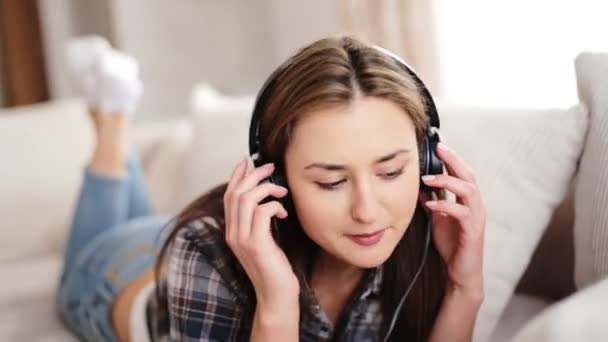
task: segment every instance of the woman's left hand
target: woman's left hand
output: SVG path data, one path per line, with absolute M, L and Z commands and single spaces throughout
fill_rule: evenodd
M 447 265 L 450 284 L 453 290 L 457 290 L 469 295 L 478 300 L 483 300 L 483 247 L 486 216 L 485 209 L 472 169 L 463 161 L 461 157 L 443 143 L 438 143 L 437 153 L 440 159 L 444 162 L 447 173 L 430 177 L 423 177 L 423 182 L 427 185 L 435 188 L 448 190 L 456 195 L 456 202 L 445 199 L 432 200 L 428 193 L 421 193 L 420 200 L 433 212 L 433 237 L 436 248 Z

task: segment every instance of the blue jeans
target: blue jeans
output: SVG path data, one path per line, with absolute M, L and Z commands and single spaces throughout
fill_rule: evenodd
M 171 220 L 167 217 L 153 216 L 145 188 L 140 164 L 136 154 L 131 152 L 128 158 L 128 172 L 126 177 L 117 177 L 100 174 L 88 168 L 84 168 L 84 179 L 74 214 L 65 251 L 64 263 L 56 298 L 57 308 L 61 317 L 71 331 L 83 341 L 116 341 L 111 319 L 111 307 L 116 297 L 125 286 L 154 265 L 157 252 L 170 229 Z

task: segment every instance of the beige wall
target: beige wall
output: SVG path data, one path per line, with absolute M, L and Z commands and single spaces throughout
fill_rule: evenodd
M 300 1 L 294 0 L 267 0 L 269 5 L 269 14 L 271 31 L 273 39 L 273 65 L 277 65 L 290 55 L 296 49 L 314 40 L 333 33 L 337 31 L 339 27 L 337 7 L 337 1 L 315 0 Z
M 146 113 L 175 115 L 189 111 L 190 92 L 193 84 L 203 81 L 209 82 L 222 91 L 235 94 L 249 93 L 258 87 L 269 68 L 272 49 L 265 1 L 224 0 L 220 1 L 181 0 L 177 6 L 175 1 L 161 0 L 155 1 L 145 0 L 117 1 L 113 2 L 113 24 L 117 45 L 137 58 L 141 64 L 146 91 L 141 109 Z

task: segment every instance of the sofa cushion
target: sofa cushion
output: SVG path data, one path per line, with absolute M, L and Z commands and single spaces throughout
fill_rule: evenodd
M 488 341 L 495 342 L 505 342 L 510 341 L 517 332 L 539 313 L 550 305 L 551 303 L 541 298 L 529 295 L 516 293 L 510 299 L 491 337 Z
M 586 53 L 577 57 L 575 64 L 579 96 L 580 100 L 588 106 L 590 114 L 590 124 L 581 161 L 575 195 L 575 223 L 574 227 L 575 245 L 575 279 L 578 287 L 582 288 L 608 276 L 608 54 L 596 54 Z
M 442 131 L 447 141 L 470 165 L 476 173 L 478 183 L 487 212 L 486 236 L 484 254 L 484 281 L 486 296 L 478 317 L 475 334 L 475 341 L 487 341 L 509 300 L 556 208 L 563 200 L 571 183 L 582 148 L 587 124 L 587 113 L 585 108 L 577 105 L 569 109 L 541 110 L 525 110 L 439 105 L 439 111 L 442 121 Z
M 47 103 L 2 110 L 0 117 L 0 154 L 2 158 L 0 170 L 0 217 L 2 217 L 0 262 L 27 257 L 34 257 L 56 252 L 63 243 L 74 203 L 82 178 L 82 169 L 87 162 L 93 148 L 94 140 L 93 128 L 87 113 L 85 103 L 77 99 L 66 99 Z
M 248 155 L 248 139 L 249 120 L 255 101 L 255 96 L 232 96 L 224 94 L 206 83 L 201 83 L 194 86 L 191 95 L 191 107 L 193 127 L 193 139 L 185 158 L 182 170 L 183 183 L 178 188 L 175 204 L 177 208 L 182 208 L 196 198 L 220 183 L 228 181 L 229 177 L 233 168 L 239 160 Z
M 574 211 L 574 190 L 575 178 L 569 188 L 567 196 L 554 213 L 550 223 L 539 243 L 524 274 L 518 284 L 516 291 L 522 293 L 542 298 L 548 301 L 557 301 L 567 297 L 577 290 L 574 281 L 574 248 L 573 233 Z M 555 262 L 558 254 L 561 262 Z
M 0 215 L 3 219 L 0 237 L 4 247 L 0 251 L 0 263 L 19 259 L 61 254 L 66 240 L 66 235 L 82 180 L 82 171 L 89 161 L 94 148 L 95 138 L 93 127 L 85 103 L 79 98 L 52 101 L 34 105 L 0 110 L 0 153 L 2 160 L 0 171 Z M 132 143 L 142 160 L 144 175 L 151 202 L 156 213 L 171 214 L 178 210 L 175 200 L 182 180 L 181 175 L 182 157 L 190 144 L 192 126 L 189 118 L 181 117 L 152 120 L 140 118 L 133 123 L 131 135 Z
M 51 342 L 58 341 L 78 341 L 78 339 L 67 330 L 57 314 L 55 307 L 55 293 L 58 282 L 62 260 L 61 256 L 46 256 L 26 260 L 14 261 L 7 265 L 0 266 L 0 279 L 4 280 L 3 285 L 0 289 L 0 341 L 46 341 Z
M 136 123 L 133 128 L 133 142 L 137 150 L 142 163 L 146 186 L 151 204 L 155 213 L 166 215 L 176 215 L 182 208 L 177 201 L 184 182 L 183 172 L 184 158 L 192 141 L 192 125 L 190 117 L 171 118 L 143 121 Z
M 522 328 L 511 341 L 516 342 L 560 342 L 583 341 L 593 342 L 606 341 L 608 334 L 608 325 L 605 324 L 608 311 L 608 278 L 597 283 L 576 293 L 570 297 L 547 308 Z

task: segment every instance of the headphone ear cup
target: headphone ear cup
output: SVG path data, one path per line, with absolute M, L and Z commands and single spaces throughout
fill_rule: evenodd
M 428 158 L 427 162 L 428 166 L 427 165 L 428 174 L 432 175 L 443 174 L 444 170 L 444 164 L 437 154 L 436 151 L 437 146 L 440 141 L 439 133 L 433 131 L 427 136 L 428 142 Z
M 436 153 L 436 147 L 440 140 L 439 136 L 436 132 L 429 130 L 427 135 L 425 135 L 420 147 L 419 152 L 420 172 L 420 176 L 443 174 L 444 167 L 443 163 Z M 428 189 L 429 187 L 420 180 L 420 189 Z
M 419 158 L 420 176 L 423 176 L 428 174 L 427 169 L 428 171 L 428 136 L 425 135 L 419 148 Z
M 251 156 L 251 158 L 254 168 L 256 168 L 261 166 L 265 163 L 264 162 L 261 157 L 257 156 Z

